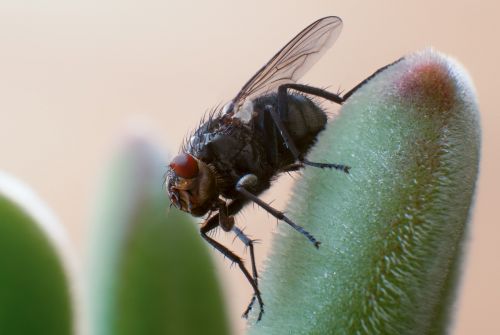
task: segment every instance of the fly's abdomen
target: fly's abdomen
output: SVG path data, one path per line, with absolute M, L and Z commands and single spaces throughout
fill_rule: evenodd
M 289 95 L 288 102 L 288 111 L 287 115 L 280 115 L 285 126 L 300 152 L 305 154 L 314 143 L 319 132 L 320 132 L 324 129 L 327 122 L 327 117 L 324 111 L 305 96 L 299 95 Z
M 282 119 L 290 134 L 295 140 L 300 140 L 310 136 L 315 137 L 319 132 L 323 130 L 327 122 L 327 116 L 323 110 L 309 99 L 301 95 L 289 95 L 288 104 L 288 115 L 282 115 Z
M 305 96 L 291 93 L 288 97 L 288 112 L 280 111 L 280 117 L 284 125 L 295 145 L 301 154 L 305 155 L 315 142 L 317 136 L 324 128 L 327 122 L 327 117 L 324 111 Z M 269 113 L 265 112 L 266 106 L 270 106 L 277 110 L 278 99 L 276 94 L 271 94 L 257 99 L 254 106 L 257 117 L 253 118 L 254 127 L 257 132 L 256 139 L 261 143 L 268 161 L 274 168 L 278 169 L 294 162 L 295 158 L 285 144 L 280 132 Z

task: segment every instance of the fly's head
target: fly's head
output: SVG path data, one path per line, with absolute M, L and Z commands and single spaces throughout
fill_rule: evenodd
M 202 161 L 187 153 L 181 153 L 171 160 L 167 174 L 166 187 L 172 204 L 176 207 L 195 216 L 202 216 L 212 209 L 218 197 L 218 193 L 215 175 L 211 168 Z

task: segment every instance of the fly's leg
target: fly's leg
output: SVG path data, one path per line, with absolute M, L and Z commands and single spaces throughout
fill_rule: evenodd
M 342 98 L 344 99 L 344 101 L 348 99 L 352 94 L 378 74 L 387 68 L 399 62 L 405 58 L 403 57 L 377 70 L 371 75 L 353 88 L 351 90 L 344 94 Z
M 293 163 L 288 165 L 284 167 L 279 170 L 280 174 L 282 172 L 293 172 L 297 171 L 305 167 L 304 163 L 300 162 L 296 162 L 298 163 Z
M 275 209 L 246 189 L 251 188 L 257 183 L 257 177 L 252 174 L 248 174 L 240 178 L 236 186 L 236 190 L 243 196 L 247 199 L 254 202 L 276 218 L 285 222 L 297 231 L 303 235 L 318 249 L 321 242 L 320 242 L 311 234 L 302 227 L 296 224 L 286 216 L 285 217 L 284 213 Z
M 258 287 L 258 275 L 255 261 L 254 248 L 254 241 L 244 234 L 242 230 L 235 226 L 234 226 L 232 230 L 236 235 L 249 249 L 253 276 L 255 283 Z M 251 310 L 256 299 L 256 295 L 254 294 L 247 308 L 242 316 L 245 318 L 248 318 L 248 315 Z
M 218 204 L 219 209 L 218 211 L 219 221 L 219 225 L 224 231 L 228 232 L 232 230 L 234 226 L 235 222 L 234 217 L 228 213 L 228 207 L 225 201 L 219 199 Z
M 341 96 L 315 87 L 298 84 L 286 84 L 280 86 L 278 90 L 278 112 L 272 108 L 267 108 L 282 136 L 286 146 L 291 151 L 295 158 L 297 160 L 304 164 L 321 168 L 333 168 L 348 173 L 350 168 L 348 166 L 339 164 L 311 162 L 305 158 L 300 154 L 280 117 L 281 113 L 285 114 L 288 110 L 288 95 L 287 90 L 290 89 L 321 97 L 339 104 L 343 104 L 344 100 Z
M 264 312 L 264 306 L 260 291 L 259 290 L 257 284 L 255 264 L 253 256 L 253 245 L 251 249 L 252 265 L 255 279 L 254 280 L 244 265 L 242 259 L 226 247 L 224 246 L 207 235 L 207 233 L 218 226 L 221 220 L 219 212 L 205 221 L 200 229 L 200 233 L 203 238 L 207 242 L 226 257 L 230 259 L 232 262 L 237 264 L 254 290 L 253 302 L 256 298 L 260 306 L 260 310 L 257 321 L 260 321 Z M 231 215 L 235 213 L 243 207 L 245 201 L 241 200 L 233 200 L 227 207 L 223 215 Z M 243 316 L 248 316 L 248 307 Z M 235 226 L 233 226 L 234 231 Z
M 234 216 L 229 215 L 228 207 L 225 201 L 219 200 L 218 206 L 219 208 L 218 214 L 219 216 L 219 226 L 221 226 L 223 230 L 227 232 L 232 230 L 239 239 L 249 248 L 250 252 L 251 264 L 252 268 L 253 280 L 258 288 L 258 276 L 255 261 L 254 248 L 253 243 L 255 242 L 245 235 L 242 230 L 235 226 Z M 247 308 L 242 315 L 244 318 L 248 318 L 248 315 L 254 304 L 256 299 L 256 294 L 254 294 Z
M 289 83 L 291 84 L 286 84 L 279 86 L 278 91 L 278 96 L 284 95 L 287 96 L 287 89 L 291 89 L 323 98 L 330 101 L 334 102 L 338 104 L 342 104 L 345 100 L 344 98 L 337 94 L 332 93 L 322 89 L 315 87 L 301 84 L 297 84 Z

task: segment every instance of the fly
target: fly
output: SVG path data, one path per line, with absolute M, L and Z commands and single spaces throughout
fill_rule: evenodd
M 350 167 L 340 164 L 312 162 L 304 157 L 314 144 L 319 133 L 326 127 L 327 114 L 307 96 L 316 96 L 340 104 L 344 102 L 345 98 L 322 89 L 296 83 L 336 41 L 342 29 L 342 20 L 334 15 L 313 22 L 290 41 L 248 81 L 234 98 L 222 108 L 210 114 L 186 141 L 178 155 L 172 159 L 167 174 L 166 186 L 172 205 L 195 216 L 207 215 L 200 229 L 200 234 L 207 242 L 233 262 L 237 264 L 252 287 L 254 292 L 251 300 L 243 315 L 246 319 L 256 299 L 260 307 L 258 321 L 263 316 L 264 304 L 258 286 L 258 275 L 255 262 L 253 241 L 236 226 L 234 217 L 247 203 L 254 202 L 279 220 L 283 221 L 303 235 L 318 249 L 320 242 L 313 235 L 257 196 L 270 187 L 272 180 L 282 173 L 299 170 L 307 165 L 315 167 L 336 169 L 348 173 Z M 208 235 L 210 231 L 220 226 L 226 232 L 232 232 L 249 248 L 252 273 L 248 271 L 240 257 Z

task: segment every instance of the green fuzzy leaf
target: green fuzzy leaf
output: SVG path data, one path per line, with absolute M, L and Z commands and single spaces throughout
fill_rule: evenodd
M 302 178 L 295 186 L 287 214 L 323 242 L 317 251 L 306 239 L 285 224 L 281 224 L 262 281 L 262 292 L 266 307 L 263 321 L 250 325 L 249 334 L 439 334 L 447 332 L 460 268 L 460 262 L 478 174 L 480 139 L 479 119 L 474 90 L 466 73 L 456 62 L 431 50 L 427 50 L 402 59 L 380 72 L 354 93 L 343 106 L 339 116 L 322 134 L 308 158 L 313 161 L 325 161 L 346 164 L 351 167 L 350 174 L 307 167 Z
M 169 210 L 169 202 L 162 184 L 166 165 L 152 146 L 143 140 L 137 138 L 130 141 L 114 162 L 108 175 L 105 191 L 99 202 L 99 207 L 94 226 L 92 252 L 93 257 L 91 313 L 94 321 L 94 334 L 106 335 L 113 334 L 125 335 L 130 334 L 229 334 L 229 329 L 219 285 L 215 276 L 214 266 L 191 218 L 175 209 Z
M 33 192 L 16 180 L 0 172 L 0 330 L 0 334 L 51 334 L 56 335 L 73 334 L 76 329 L 75 308 L 73 304 L 72 289 L 74 285 L 68 282 L 70 277 L 65 259 L 68 255 L 63 255 L 62 245 L 67 242 L 61 227 Z

